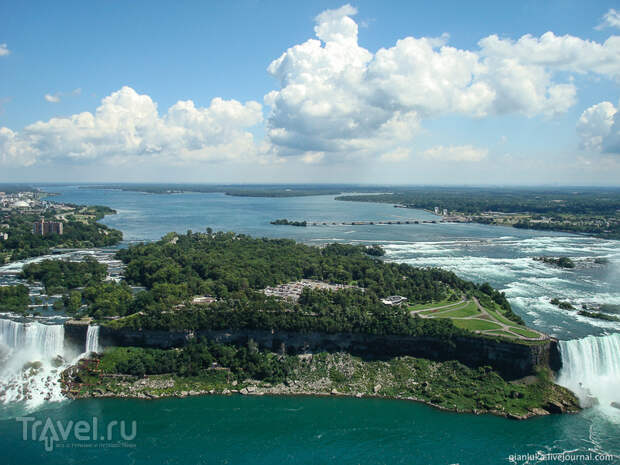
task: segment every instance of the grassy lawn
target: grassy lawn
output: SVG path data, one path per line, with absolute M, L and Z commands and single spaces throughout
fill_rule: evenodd
M 463 308 L 468 304 L 466 303 L 455 303 L 455 304 L 447 306 L 442 308 L 425 310 L 419 312 L 420 315 L 429 316 L 438 316 L 442 313 L 445 312 L 452 310 L 456 310 L 462 308 Z
M 476 319 L 462 320 L 464 319 L 453 319 L 453 323 L 458 327 L 472 331 L 479 330 L 498 330 L 502 328 L 499 324 L 487 321 Z
M 460 318 L 472 316 L 476 315 L 480 313 L 476 304 L 472 300 L 464 305 L 457 308 L 459 309 L 446 310 L 439 313 L 435 314 L 435 317 L 444 318 Z
M 459 303 L 459 301 L 455 301 L 448 299 L 444 299 L 444 300 L 436 302 L 428 303 L 424 304 L 410 305 L 409 308 L 410 311 L 415 311 L 422 310 L 454 304 L 455 305 Z
M 515 339 L 515 336 L 512 334 L 505 331 L 500 330 L 498 331 L 494 331 L 486 333 L 488 335 L 500 336 L 510 338 Z
M 494 318 L 503 323 L 509 325 L 513 325 L 517 324 L 515 322 L 508 319 L 504 316 L 501 313 L 497 308 L 488 308 L 484 307 Z
M 541 336 L 537 333 L 521 327 L 510 326 L 510 330 L 522 336 L 530 338 L 538 338 Z

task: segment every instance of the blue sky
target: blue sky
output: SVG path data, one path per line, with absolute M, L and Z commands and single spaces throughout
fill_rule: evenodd
M 620 117 L 617 112 L 620 96 L 620 30 L 614 2 L 367 2 L 212 2 L 1 2 L 0 9 L 0 91 L 0 181 L 338 182 L 420 184 L 620 184 Z M 320 40 L 315 46 L 302 47 L 310 39 Z M 519 41 L 527 33 L 532 40 Z

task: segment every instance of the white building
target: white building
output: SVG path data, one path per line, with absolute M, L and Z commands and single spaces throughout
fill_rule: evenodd
M 385 304 L 388 305 L 399 305 L 409 300 L 405 297 L 401 296 L 390 296 L 380 300 Z

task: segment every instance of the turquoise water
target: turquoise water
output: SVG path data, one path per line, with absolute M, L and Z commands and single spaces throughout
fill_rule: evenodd
M 151 401 L 121 400 L 91 400 L 47 404 L 46 408 L 29 414 L 44 421 L 49 417 L 65 426 L 68 422 L 97 417 L 102 425 L 114 420 L 137 421 L 137 437 L 122 448 L 105 448 L 108 442 L 85 443 L 69 438 L 64 446 L 47 453 L 42 442 L 22 439 L 21 425 L 7 409 L 0 421 L 0 445 L 5 463 L 116 463 L 236 464 L 241 463 L 341 463 L 364 464 L 385 463 L 444 464 L 561 463 L 553 460 L 509 460 L 510 454 L 607 452 L 620 455 L 620 413 L 590 409 L 577 415 L 551 416 L 520 422 L 489 416 L 460 415 L 438 411 L 412 402 L 364 399 L 214 396 L 208 397 Z M 394 208 L 388 205 L 337 202 L 330 196 L 279 199 L 232 197 L 221 194 L 189 194 L 159 195 L 53 186 L 50 190 L 61 193 L 59 201 L 108 205 L 120 212 L 105 218 L 104 223 L 122 230 L 128 241 L 153 240 L 170 231 L 203 230 L 208 226 L 216 230 L 230 230 L 258 236 L 289 237 L 312 244 L 331 241 L 380 243 L 387 249 L 387 259 L 422 266 L 443 266 L 469 280 L 487 281 L 506 292 L 514 308 L 530 325 L 564 339 L 620 332 L 620 324 L 587 319 L 549 305 L 551 297 L 568 298 L 575 302 L 620 304 L 620 243 L 573 235 L 536 232 L 472 224 L 437 224 L 374 226 L 275 227 L 268 222 L 278 218 L 327 222 L 378 220 L 436 219 L 427 212 Z M 531 260 L 536 255 L 574 256 L 578 266 L 575 271 L 556 269 Z M 607 258 L 608 264 L 595 264 L 594 258 Z M 593 463 L 582 459 L 571 463 Z
M 595 425 L 587 415 L 538 418 L 523 423 L 490 416 L 462 415 L 442 412 L 411 402 L 366 399 L 216 396 L 198 398 L 172 399 L 153 401 L 119 400 L 92 400 L 67 403 L 53 410 L 40 411 L 33 415 L 44 420 L 49 416 L 61 421 L 90 421 L 95 415 L 99 425 L 106 425 L 111 421 L 137 421 L 136 438 L 128 443 L 130 447 L 100 449 L 107 442 L 77 441 L 72 435 L 63 446 L 46 453 L 42 442 L 22 439 L 21 424 L 15 421 L 0 421 L 0 446 L 7 463 L 88 464 L 150 463 L 155 464 L 381 464 L 508 464 L 510 454 L 543 453 L 573 450 L 577 437 L 580 449 L 601 450 L 601 444 L 615 443 L 614 452 L 620 454 L 617 438 L 603 431 L 614 431 L 599 418 Z M 67 449 L 74 445 L 91 448 Z

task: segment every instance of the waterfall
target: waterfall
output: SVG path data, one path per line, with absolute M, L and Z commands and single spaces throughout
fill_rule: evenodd
M 599 404 L 602 408 L 607 408 L 613 403 L 620 407 L 620 333 L 610 335 L 598 337 L 590 336 L 582 339 L 566 341 L 560 341 L 560 348 L 563 366 L 559 374 L 558 383 L 574 392 L 579 399 L 582 406 L 587 407 Z
M 60 374 L 65 364 L 64 355 L 64 325 L 47 325 L 36 322 L 18 322 L 10 320 L 0 319 L 0 402 L 5 403 L 20 401 L 24 401 L 30 406 L 34 406 L 46 400 L 57 401 L 63 399 L 60 383 Z
M 97 353 L 100 352 L 99 341 L 99 326 L 93 326 L 89 325 L 87 331 L 85 351 L 87 355 L 93 352 Z

